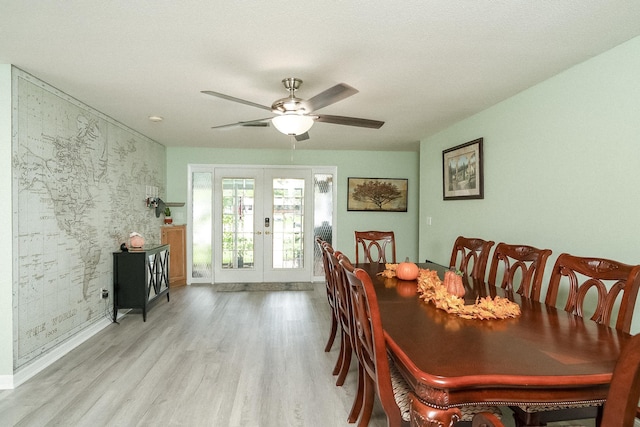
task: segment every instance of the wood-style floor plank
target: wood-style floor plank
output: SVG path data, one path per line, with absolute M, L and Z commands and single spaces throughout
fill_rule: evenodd
M 131 313 L 105 329 L 15 390 L 0 391 L 0 426 L 219 426 L 306 427 L 349 426 L 346 420 L 356 389 L 355 363 L 343 387 L 336 387 L 332 370 L 338 355 L 338 341 L 330 353 L 323 352 L 329 330 L 330 318 L 323 284 L 317 284 L 314 291 L 234 292 L 216 292 L 213 285 L 196 285 L 171 289 L 171 302 L 159 301 L 148 314 L 144 323 L 141 314 Z M 377 404 L 370 427 L 386 426 L 386 417 Z
M 171 302 L 162 299 L 149 312 L 145 323 L 140 313 L 129 313 L 116 324 L 111 325 L 16 389 L 0 391 L 0 426 L 40 427 L 45 426 L 102 426 L 337 427 L 350 426 L 346 421 L 356 390 L 357 375 L 355 356 L 344 387 L 335 386 L 336 377 L 331 374 L 338 355 L 339 339 L 330 353 L 323 352 L 330 328 L 330 315 L 324 285 L 319 283 L 313 291 L 216 292 L 213 285 L 195 285 L 171 289 Z M 369 427 L 386 427 L 386 417 L 377 400 Z M 514 425 L 508 413 L 502 420 L 508 425 Z

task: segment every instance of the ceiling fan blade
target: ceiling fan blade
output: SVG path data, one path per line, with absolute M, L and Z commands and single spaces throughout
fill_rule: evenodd
M 363 127 L 377 129 L 379 129 L 385 122 L 381 121 L 358 118 L 340 116 L 328 115 L 319 115 L 315 122 L 322 122 L 334 124 Z
M 212 127 L 212 129 L 218 129 L 236 127 L 269 127 L 271 118 L 263 118 L 265 119 L 260 119 L 249 121 L 243 121 L 235 123 L 216 126 Z
M 298 135 L 295 136 L 296 141 L 302 141 L 307 140 L 310 138 L 308 132 L 305 132 L 305 133 Z
M 312 112 L 337 102 L 348 97 L 358 93 L 358 90 L 344 83 L 340 83 L 316 95 L 305 102 L 309 112 Z
M 271 112 L 271 107 L 266 106 L 249 101 L 234 97 L 216 92 L 212 91 L 201 91 L 201 93 L 231 101 L 240 103 L 258 108 L 264 109 Z

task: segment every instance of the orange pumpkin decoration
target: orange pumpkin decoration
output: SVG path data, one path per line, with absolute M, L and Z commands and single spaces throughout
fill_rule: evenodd
M 419 267 L 414 263 L 410 262 L 408 258 L 403 262 L 399 263 L 396 269 L 396 275 L 399 279 L 404 280 L 414 280 L 418 277 L 419 273 Z
M 462 277 L 452 270 L 450 270 L 445 272 L 444 283 L 445 288 L 449 294 L 454 295 L 461 298 L 465 296 L 465 290 L 462 281 Z

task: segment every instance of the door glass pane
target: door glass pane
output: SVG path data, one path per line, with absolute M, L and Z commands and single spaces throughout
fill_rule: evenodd
M 192 178 L 193 219 L 192 275 L 193 278 L 212 278 L 212 272 L 212 172 L 194 172 Z
M 223 178 L 222 183 L 222 263 L 221 267 L 225 269 L 244 268 L 253 268 L 254 264 L 254 218 L 253 211 L 254 201 L 255 179 L 245 178 Z
M 333 174 L 314 174 L 314 241 L 316 236 L 333 245 L 332 239 L 333 217 Z M 314 242 L 314 272 L 314 276 L 324 276 L 322 255 L 319 247 Z
M 273 220 L 272 237 L 272 265 L 273 269 L 292 268 L 304 268 L 304 250 L 304 195 L 305 179 L 275 178 L 273 182 L 273 209 L 272 216 Z

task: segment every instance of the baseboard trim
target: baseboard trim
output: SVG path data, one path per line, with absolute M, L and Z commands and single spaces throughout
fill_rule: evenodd
M 0 376 L 0 389 L 12 389 L 16 388 L 33 377 L 65 355 L 105 328 L 113 323 L 108 319 L 104 318 L 97 321 L 68 339 L 27 365 L 15 371 L 13 376 L 8 375 L 4 376 Z M 118 313 L 118 320 L 127 313 Z
M 0 375 L 0 390 L 4 390 L 13 389 L 14 385 L 13 381 L 14 377 L 13 375 Z

